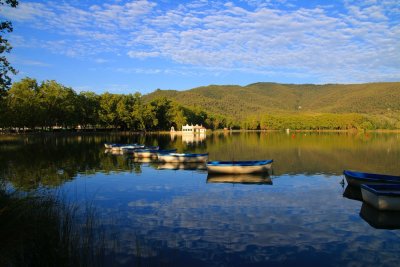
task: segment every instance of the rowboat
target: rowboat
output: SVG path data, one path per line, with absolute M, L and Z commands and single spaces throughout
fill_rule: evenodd
M 222 173 L 239 174 L 256 173 L 260 173 L 267 172 L 270 170 L 273 160 L 263 160 L 259 161 L 211 161 L 207 163 L 207 168 L 209 173 Z
M 137 144 L 113 144 L 111 148 L 112 150 L 117 151 L 121 151 L 125 150 L 126 151 L 138 149 L 142 149 L 145 148 L 145 145 Z
M 181 162 L 185 163 L 196 162 L 206 162 L 208 159 L 208 153 L 199 154 L 189 153 L 170 153 L 166 154 L 159 154 L 158 157 L 159 162 Z
M 360 211 L 360 217 L 364 219 L 369 225 L 377 229 L 400 229 L 400 211 L 382 211 L 378 210 L 371 206 L 365 203 L 363 203 L 363 204 Z
M 244 174 L 239 174 L 235 175 L 229 174 L 208 174 L 207 179 L 207 183 L 222 183 L 243 184 L 259 184 L 259 185 L 263 184 L 272 185 L 272 179 L 267 175 Z
M 158 158 L 158 155 L 161 154 L 166 154 L 175 152 L 177 149 L 162 150 L 154 149 L 139 149 L 133 151 L 133 156 L 136 158 Z
M 104 145 L 106 149 L 110 149 L 117 144 L 113 143 L 104 143 Z
M 203 171 L 207 170 L 207 168 L 205 164 L 205 162 L 191 162 L 187 163 L 179 162 L 166 162 L 162 163 L 159 163 L 158 168 L 156 169 L 163 170 L 194 170 Z
M 362 184 L 376 184 L 389 183 L 393 184 L 400 183 L 400 176 L 396 176 L 380 174 L 376 174 L 359 172 L 347 170 L 346 169 L 343 173 L 345 177 L 348 184 L 351 185 L 355 186 L 359 186 Z
M 159 147 L 157 146 L 151 146 L 137 145 L 129 145 L 131 146 L 126 146 L 122 147 L 122 151 L 125 153 L 132 154 L 137 151 L 141 150 L 146 151 L 152 150 L 153 151 L 158 151 L 159 149 Z
M 363 201 L 369 204 L 379 210 L 396 210 L 400 211 L 400 184 L 361 184 L 361 190 Z

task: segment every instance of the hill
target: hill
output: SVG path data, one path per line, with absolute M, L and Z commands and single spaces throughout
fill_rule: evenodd
M 212 113 L 240 120 L 251 115 L 268 114 L 339 113 L 353 113 L 373 115 L 397 116 L 400 112 L 400 82 L 388 82 L 386 83 L 346 84 L 328 84 L 324 85 L 302 84 L 255 83 L 246 86 L 226 85 L 213 85 L 195 88 L 186 91 L 166 90 L 159 90 L 144 96 L 145 100 L 150 101 L 160 97 L 164 97 L 173 100 L 186 107 L 197 107 Z

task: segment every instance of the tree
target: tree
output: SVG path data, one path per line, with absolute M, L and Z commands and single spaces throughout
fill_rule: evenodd
M 39 90 L 40 105 L 42 109 L 42 125 L 47 126 L 47 127 L 72 125 L 74 123 L 75 117 L 76 112 L 73 104 L 76 98 L 76 93 L 70 88 L 65 87 L 55 81 L 51 80 L 52 81 L 45 81 L 40 85 Z
M 9 88 L 11 84 L 11 79 L 8 73 L 17 74 L 16 70 L 12 67 L 7 59 L 3 54 L 10 52 L 12 48 L 8 40 L 3 37 L 3 33 L 9 33 L 13 31 L 12 23 L 9 21 L 1 21 L 0 24 L 0 96 L 3 96 Z M 3 6 L 5 4 L 10 6 L 14 8 L 18 5 L 18 1 L 14 0 L 0 0 L 0 6 Z
M 85 128 L 89 125 L 93 126 L 95 127 L 99 122 L 98 114 L 100 109 L 99 102 L 99 96 L 92 92 L 81 92 L 77 97 L 77 104 L 76 102 L 78 117 L 78 123 L 82 126 L 80 127 Z
M 21 127 L 28 127 L 33 128 L 39 124 L 38 120 L 39 116 L 38 90 L 38 85 L 35 79 L 28 78 L 24 78 L 19 82 L 15 82 L 12 86 L 8 93 L 7 99 L 9 110 L 10 115 L 11 113 L 10 120 L 12 126 Z

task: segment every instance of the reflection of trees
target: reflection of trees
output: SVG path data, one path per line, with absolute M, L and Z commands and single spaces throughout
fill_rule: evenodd
M 126 142 L 134 138 L 140 140 L 140 136 L 131 137 L 118 135 L 114 136 L 92 136 L 88 136 L 52 137 L 21 137 L 3 140 L 0 150 L 0 174 L 1 178 L 8 180 L 17 188 L 28 189 L 32 189 L 42 186 L 47 186 L 54 187 L 74 178 L 78 173 L 91 174 L 98 172 L 108 173 L 112 172 L 131 171 L 132 167 L 125 156 L 114 156 L 105 154 L 103 143 L 107 140 L 121 139 Z
M 12 182 L 15 187 L 27 189 L 36 188 L 41 185 L 48 186 L 57 186 L 76 177 L 78 173 L 91 174 L 98 172 L 107 173 L 125 171 L 140 173 L 142 163 L 134 162 L 124 155 L 120 156 L 104 154 L 103 142 L 124 143 L 140 143 L 153 146 L 159 146 L 164 149 L 177 148 L 179 152 L 192 152 L 196 153 L 209 152 L 210 160 L 241 160 L 274 159 L 274 174 L 296 173 L 311 174 L 319 173 L 332 174 L 339 174 L 345 169 L 353 169 L 380 173 L 399 174 L 400 143 L 396 134 L 369 134 L 305 133 L 284 134 L 280 133 L 264 133 L 255 133 L 212 134 L 204 142 L 197 144 L 183 144 L 179 137 L 171 141 L 169 135 L 109 134 L 65 136 L 60 135 L 52 136 L 29 136 L 1 137 L 0 156 L 0 176 Z M 151 164 L 154 169 L 158 166 Z
M 316 173 L 339 174 L 345 169 L 356 169 L 371 172 L 394 173 L 392 174 L 400 173 L 400 167 L 397 162 L 400 157 L 400 145 L 397 134 L 368 134 L 318 133 L 294 133 L 289 135 L 278 133 L 263 133 L 235 133 L 225 136 L 222 134 L 217 134 L 212 136 L 207 139 L 207 144 L 210 160 L 241 160 L 274 159 L 274 164 L 273 166 L 275 174 L 296 173 L 314 174 Z

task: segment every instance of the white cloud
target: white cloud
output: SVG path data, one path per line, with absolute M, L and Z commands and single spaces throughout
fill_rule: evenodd
M 6 13 L 5 17 L 60 35 L 60 40 L 45 40 L 39 45 L 58 53 L 76 57 L 94 56 L 107 51 L 116 54 L 124 54 L 131 58 L 145 59 L 161 57 L 179 64 L 195 66 L 206 70 L 212 67 L 230 71 L 244 70 L 255 73 L 296 74 L 306 73 L 317 76 L 323 81 L 334 82 L 340 77 L 344 80 L 362 79 L 400 79 L 400 23 L 399 19 L 400 9 L 398 1 L 389 0 L 375 1 L 358 1 L 346 0 L 343 6 L 344 10 L 332 12 L 333 6 L 317 6 L 313 8 L 295 8 L 285 9 L 281 5 L 289 5 L 287 1 L 242 0 L 237 3 L 233 2 L 225 3 L 210 1 L 194 1 L 184 4 L 164 6 L 145 0 L 96 5 L 86 7 L 50 2 L 46 5 L 33 2 L 23 2 L 15 12 Z M 246 6 L 240 6 L 241 2 L 247 2 Z
M 160 56 L 160 54 L 159 52 L 151 51 L 147 52 L 139 51 L 130 51 L 126 54 L 130 57 L 133 58 L 143 58 L 156 57 Z

